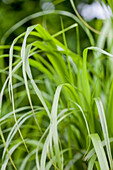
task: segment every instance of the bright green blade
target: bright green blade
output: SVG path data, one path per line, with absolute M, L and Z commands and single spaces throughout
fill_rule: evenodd
M 106 146 L 108 157 L 111 169 L 112 169 L 113 165 L 112 164 L 112 157 L 111 153 L 110 144 L 108 132 L 107 126 L 106 119 L 103 106 L 101 100 L 99 98 L 95 98 L 95 100 L 97 107 L 99 115 L 102 128 L 103 133 Z
M 103 148 L 102 143 L 99 136 L 97 135 L 99 134 L 91 134 L 90 136 L 93 144 L 94 146 L 94 148 L 98 158 L 101 170 L 105 170 L 103 169 L 108 170 L 109 170 L 109 168 L 106 156 Z

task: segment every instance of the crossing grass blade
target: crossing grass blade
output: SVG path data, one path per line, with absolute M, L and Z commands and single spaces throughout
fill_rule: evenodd
M 24 139 L 20 130 L 18 126 L 17 120 L 15 112 L 14 96 L 13 92 L 12 81 L 12 69 L 13 55 L 13 48 L 14 44 L 18 41 L 19 37 L 20 39 L 23 35 L 24 37 L 24 33 L 22 34 L 15 39 L 12 44 L 10 49 L 9 60 L 9 95 L 11 90 L 11 99 L 13 110 L 14 117 L 16 124 L 17 127 L 22 140 L 27 151 L 28 152 L 29 152 L 24 140 Z
M 57 156 L 58 164 L 60 169 L 62 169 L 62 165 L 61 161 L 60 152 L 58 141 L 58 137 L 57 126 L 57 117 L 58 103 L 61 90 L 63 86 L 64 85 L 59 85 L 56 90 L 54 97 L 52 108 L 51 112 L 51 116 L 52 122 L 50 128 L 51 131 L 53 136 L 54 145 L 55 149 L 55 153 Z
M 93 149 L 89 151 L 89 152 L 84 159 L 84 161 L 88 161 L 94 156 L 95 152 L 95 150 Z M 112 143 L 113 142 L 113 138 L 110 138 L 110 143 Z M 103 148 L 105 145 L 105 141 L 102 141 Z
M 38 25 L 34 25 L 34 26 L 28 28 L 25 35 L 23 42 L 21 51 L 21 55 L 23 66 L 23 75 L 26 89 L 30 105 L 34 116 L 34 118 L 39 129 L 41 133 L 42 133 L 41 129 L 35 115 L 33 107 L 32 102 L 30 95 L 29 89 L 27 81 L 27 77 L 26 73 L 27 75 L 26 71 L 27 67 L 26 64 L 27 66 L 26 58 L 28 57 L 31 47 L 32 46 L 28 46 L 28 48 L 26 48 L 26 44 L 27 38 L 32 30 Z
M 113 166 L 112 163 L 112 158 L 110 144 L 108 132 L 107 126 L 106 119 L 103 106 L 101 100 L 99 98 L 95 98 L 95 100 L 97 107 L 98 111 L 101 124 L 104 137 L 106 148 L 109 161 L 110 165 L 111 170 Z
M 9 154 L 12 155 L 15 150 L 19 147 L 19 144 L 20 146 L 22 142 L 19 142 L 15 145 L 9 150 Z M 6 169 L 8 163 L 9 157 L 7 154 L 5 160 L 3 163 L 1 169 L 2 170 Z
M 104 169 L 109 170 L 109 168 L 107 160 L 103 147 L 100 139 L 98 135 L 99 134 L 91 134 L 90 136 L 93 144 L 94 146 L 94 148 L 98 158 L 100 167 L 101 169 L 102 170 Z
M 12 128 L 7 138 L 6 143 L 7 148 L 9 146 L 11 142 L 14 137 L 15 134 L 17 133 L 18 129 L 16 126 L 16 123 Z M 24 115 L 19 118 L 17 124 L 18 122 L 18 127 L 20 128 L 24 122 L 32 116 L 30 113 L 31 113 L 31 111 L 24 114 Z M 3 159 L 5 155 L 6 150 L 4 147 L 3 156 L 2 154 L 2 159 Z
M 6 145 L 6 144 L 2 131 L 1 126 L 0 128 L 0 134 L 4 145 L 7 152 L 7 153 L 12 165 L 13 165 L 14 169 L 17 170 L 17 169 L 13 161 L 8 149 Z
M 93 155 L 88 164 L 88 170 L 93 170 L 96 158 L 96 155 Z

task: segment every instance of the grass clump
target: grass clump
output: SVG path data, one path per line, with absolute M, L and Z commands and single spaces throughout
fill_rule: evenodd
M 63 19 L 61 19 L 61 31 L 57 32 L 56 34 L 52 35 L 39 24 L 28 27 L 26 31 L 14 39 L 10 47 L 2 44 L 1 49 L 9 48 L 9 54 L 1 54 L 0 56 L 4 61 L 7 56 L 9 59 L 9 65 L 1 70 L 1 79 L 0 108 L 0 133 L 1 137 L 0 142 L 1 143 L 0 150 L 1 170 L 6 169 L 34 169 L 42 170 L 57 169 L 61 170 L 92 169 L 113 169 L 112 160 L 112 140 L 113 131 L 111 125 L 113 119 L 112 106 L 113 94 L 112 75 L 113 77 L 112 64 L 113 57 L 112 52 L 112 41 L 110 41 L 110 34 L 106 35 L 106 23 L 104 23 L 102 30 L 96 43 L 93 37 L 89 26 L 86 25 L 79 19 L 75 15 L 65 11 L 47 11 L 38 13 L 26 18 L 10 29 L 2 40 L 5 41 L 5 38 L 16 28 L 30 19 L 43 15 L 52 13 L 71 17 L 75 23 L 64 29 Z M 77 37 L 77 52 L 75 53 L 68 48 L 68 44 L 66 40 L 66 32 L 72 29 L 75 30 Z M 82 26 L 89 39 L 91 46 L 84 49 L 82 55 L 80 55 L 79 25 Z M 63 42 L 61 42 L 57 39 L 58 35 L 62 36 Z M 108 42 L 106 51 L 104 50 L 106 38 Z M 71 3 L 74 9 L 74 4 L 72 0 Z M 110 24 L 111 20 L 109 20 L 109 27 L 112 28 Z M 109 6 L 111 3 L 109 0 Z

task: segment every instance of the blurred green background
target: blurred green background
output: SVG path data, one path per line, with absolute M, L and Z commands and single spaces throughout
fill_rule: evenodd
M 15 24 L 19 21 L 28 16 L 37 12 L 49 9 L 64 10 L 69 12 L 74 13 L 69 0 L 15 0 L 3 0 L 1 1 L 0 2 L 0 40 L 1 40 L 3 35 Z M 4 43 L 7 44 L 11 44 L 12 40 L 21 33 L 25 31 L 27 27 L 38 23 L 42 25 L 52 34 L 53 34 L 61 30 L 61 27 L 60 16 L 56 15 L 49 15 L 47 16 L 41 17 L 31 20 L 13 32 L 13 34 L 9 37 L 8 37 L 6 42 Z M 68 46 L 71 50 L 76 51 L 76 39 L 75 30 L 72 30 L 66 33 L 67 38 Z M 82 50 L 89 45 L 89 41 L 83 30 L 79 26 L 80 32 L 80 38 L 82 38 L 81 45 L 81 50 Z M 64 25 L 66 27 L 74 23 L 75 22 L 71 19 L 66 17 L 63 17 Z M 93 0 L 75 0 L 75 2 L 76 6 L 77 6 L 82 3 L 92 4 Z M 90 21 L 90 25 L 92 26 L 96 26 L 98 21 L 96 19 L 92 21 Z M 61 40 L 59 41 L 63 41 L 61 37 L 57 37 Z M 75 43 L 72 42 L 74 41 Z

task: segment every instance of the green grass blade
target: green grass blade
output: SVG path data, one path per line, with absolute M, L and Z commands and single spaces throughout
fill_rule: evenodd
M 91 156 L 92 158 L 95 153 L 95 150 L 93 148 L 92 151 L 91 149 L 89 153 L 88 153 L 84 159 L 84 161 L 89 161 L 90 158 L 91 160 Z M 102 141 L 103 148 L 105 145 L 105 141 Z M 110 138 L 110 143 L 113 142 L 113 138 Z
M 108 170 L 109 170 L 109 168 L 107 160 L 103 147 L 100 139 L 98 135 L 99 134 L 91 134 L 90 136 L 93 144 L 94 146 L 94 148 L 98 158 L 101 170 L 105 170 L 103 169 Z
M 113 128 L 112 130 L 111 125 L 113 121 L 113 80 L 111 85 L 109 97 L 108 108 L 108 120 L 109 124 L 108 122 L 108 128 L 110 135 L 113 135 Z
M 93 170 L 93 168 L 95 163 L 96 157 L 96 155 L 93 155 L 88 164 L 88 170 Z
M 18 126 L 17 120 L 15 112 L 15 108 L 14 97 L 13 91 L 12 80 L 12 73 L 13 75 L 12 68 L 13 56 L 13 52 L 14 48 L 13 48 L 15 44 L 18 40 L 20 38 L 24 36 L 24 33 L 22 34 L 15 39 L 14 40 L 10 48 L 9 61 L 9 94 L 11 90 L 11 98 L 13 110 L 14 117 L 16 124 L 17 127 L 22 140 L 27 151 L 28 152 L 29 152 L 26 144 L 23 137 L 21 132 Z
M 51 116 L 48 108 L 41 93 L 41 92 L 37 86 L 34 80 L 33 79 L 31 71 L 29 64 L 28 58 L 26 58 L 27 69 L 26 67 L 27 74 L 29 78 L 31 81 L 31 83 L 33 87 L 35 92 L 39 98 L 47 113 L 50 119 L 51 119 Z
M 12 159 L 8 149 L 6 145 L 6 144 L 2 131 L 1 126 L 0 128 L 0 132 L 1 138 L 2 140 L 8 155 L 12 165 L 13 166 L 15 170 L 17 170 L 17 169 Z
M 49 135 L 48 135 L 45 141 L 42 152 L 41 159 L 41 163 L 40 168 L 41 170 L 45 170 L 46 159 L 49 147 L 50 140 L 52 140 L 51 136 Z M 38 168 L 39 168 L 39 167 L 38 166 Z
M 23 63 L 23 75 L 26 89 L 30 105 L 34 116 L 35 121 L 41 133 L 42 133 L 42 132 L 36 117 L 34 111 L 31 98 L 30 95 L 29 89 L 28 85 L 26 72 L 27 68 L 27 64 L 26 59 L 28 58 L 31 47 L 31 45 L 29 45 L 26 49 L 26 44 L 27 38 L 33 29 L 36 28 L 37 25 L 33 25 L 35 26 L 28 27 L 28 28 L 25 35 L 22 46 L 21 52 L 21 56 Z
M 66 54 L 68 66 L 69 73 L 70 81 L 73 85 L 74 83 L 73 76 L 71 66 L 69 59 L 68 49 L 66 39 L 65 32 L 63 32 L 63 38 L 64 44 L 66 48 Z M 63 20 L 61 18 L 61 25 L 63 31 L 64 29 Z
M 83 53 L 83 69 L 82 76 L 83 90 L 84 93 L 87 101 L 90 106 L 91 98 L 91 94 L 90 90 L 89 81 L 87 70 L 87 60 L 86 62 L 87 58 L 87 54 L 88 50 L 86 48 Z
M 52 133 L 54 144 L 56 157 L 57 157 L 58 164 L 60 169 L 62 169 L 61 160 L 59 147 L 58 140 L 57 124 L 57 115 L 58 103 L 61 90 L 63 86 L 63 84 L 61 85 L 59 85 L 56 90 L 54 97 L 53 103 L 52 106 L 51 115 L 52 123 L 50 127 L 50 129 Z
M 112 157 L 111 153 L 110 144 L 108 132 L 107 126 L 106 119 L 103 106 L 101 100 L 99 98 L 95 98 L 95 100 L 97 107 L 98 111 L 101 124 L 103 133 L 106 146 L 108 157 L 111 169 L 112 169 L 113 165 L 112 164 Z
M 32 116 L 28 114 L 30 113 L 29 112 L 23 115 L 23 116 L 19 118 L 17 124 L 18 122 L 18 127 L 17 129 L 17 125 L 15 123 L 13 127 L 8 135 L 6 142 L 6 146 L 8 147 L 13 138 L 16 133 L 17 133 L 18 129 L 19 128 L 20 128 L 23 123 L 29 118 Z M 2 158 L 4 158 L 6 150 L 5 147 L 3 153 Z M 31 114 L 31 111 L 30 112 Z
M 89 136 L 90 134 L 90 132 L 88 123 L 85 115 L 83 110 L 80 105 L 75 102 L 72 101 L 80 110 L 83 116 L 86 126 L 88 134 Z
M 4 162 L 2 165 L 1 170 L 5 170 L 9 160 L 9 156 L 7 154 Z M 19 146 L 22 142 L 20 142 L 15 145 L 9 150 L 9 154 L 12 155 L 13 153 Z
M 104 50 L 100 49 L 102 48 L 96 47 L 89 47 L 86 49 L 90 50 L 94 50 L 103 54 L 112 58 L 113 58 L 113 55 L 109 53 Z

